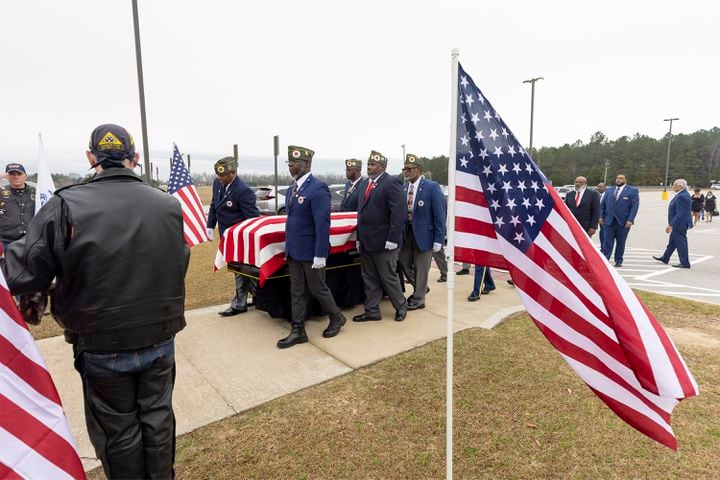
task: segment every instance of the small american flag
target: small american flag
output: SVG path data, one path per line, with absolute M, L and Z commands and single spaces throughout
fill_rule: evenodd
M 286 216 L 263 216 L 249 219 L 227 229 L 220 240 L 215 262 L 215 271 L 229 263 L 242 263 L 258 267 L 260 271 L 259 283 L 262 286 L 266 280 L 285 264 L 285 230 Z M 350 250 L 355 247 L 357 222 L 357 212 L 336 212 L 331 214 L 330 237 L 331 254 Z
M 599 253 L 554 189 L 470 77 L 459 66 L 456 173 L 455 258 L 460 261 L 489 266 L 509 271 L 524 305 L 540 330 L 588 386 L 623 420 L 651 438 L 673 449 L 678 447 L 670 423 L 670 413 L 680 400 L 698 394 L 697 384 L 670 338 L 625 282 Z
M 170 177 L 168 185 L 168 192 L 180 201 L 182 208 L 184 237 L 187 244 L 191 247 L 197 244 L 210 240 L 206 231 L 207 219 L 203 207 L 188 171 L 181 156 L 177 145 L 174 145 Z
M 42 357 L 33 338 L 20 314 L 8 289 L 4 275 L 0 269 L 0 478 L 63 479 L 85 479 L 85 473 L 58 394 Z

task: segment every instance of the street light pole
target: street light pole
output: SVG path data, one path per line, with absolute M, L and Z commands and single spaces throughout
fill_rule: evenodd
M 402 151 L 403 151 L 401 163 L 404 165 L 406 154 L 406 149 L 405 151 L 406 145 L 404 144 L 402 144 Z
M 604 174 L 603 183 L 607 184 L 607 173 L 610 162 L 607 158 L 605 161 L 605 165 Z
M 132 4 L 135 44 L 137 71 L 141 120 L 141 124 L 143 140 L 143 145 L 145 180 L 149 184 L 152 179 L 152 170 L 150 167 L 150 157 L 145 106 L 144 83 L 143 76 L 140 37 L 137 0 L 132 0 Z
M 667 192 L 668 176 L 669 166 L 671 146 L 672 132 L 672 122 L 680 119 L 678 118 L 670 118 L 663 121 L 670 122 L 669 126 L 668 143 L 667 152 L 666 169 L 665 171 L 664 190 L 662 191 Z
M 533 134 L 534 112 L 534 102 L 535 82 L 539 80 L 544 80 L 544 77 L 535 77 L 537 78 L 532 78 L 528 80 L 523 81 L 523 83 L 531 83 L 531 104 L 530 127 L 530 133 L 528 153 L 532 158 L 533 138 Z

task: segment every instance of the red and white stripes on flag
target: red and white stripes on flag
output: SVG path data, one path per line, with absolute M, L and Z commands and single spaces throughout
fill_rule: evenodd
M 624 280 L 597 250 L 553 188 L 546 186 L 554 200 L 554 208 L 531 247 L 524 253 L 500 236 L 496 236 L 492 218 L 477 175 L 456 172 L 456 243 L 455 256 L 458 261 L 480 264 L 509 271 L 525 307 L 540 330 L 587 385 L 621 418 L 636 429 L 672 449 L 677 449 L 677 442 L 670 424 L 670 414 L 679 400 L 699 394 L 697 384 L 675 346 L 651 313 L 645 307 Z
M 179 200 L 182 206 L 183 226 L 183 231 L 186 243 L 191 247 L 197 244 L 210 240 L 207 234 L 207 218 L 201 202 L 188 170 L 185 165 L 177 146 L 175 145 L 173 151 L 173 156 L 170 177 L 168 184 L 168 192 Z
M 260 271 L 260 285 L 262 286 L 266 280 L 285 264 L 285 230 L 286 216 L 263 216 L 246 220 L 227 229 L 221 238 L 215 261 L 215 271 L 229 263 L 241 263 L 256 266 Z M 350 250 L 355 247 L 357 222 L 357 212 L 337 212 L 331 214 L 330 237 L 331 254 Z
M 35 342 L 10 295 L 4 276 L 0 270 L 0 478 L 59 479 L 85 479 L 85 474 L 59 396 Z

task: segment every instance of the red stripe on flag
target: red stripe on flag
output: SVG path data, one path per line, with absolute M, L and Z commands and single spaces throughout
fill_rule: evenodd
M 73 446 L 55 432 L 5 396 L 0 393 L 0 409 L 3 413 L 0 417 L 0 427 L 4 429 L 17 438 L 60 469 L 66 472 L 74 478 L 85 478 L 84 469 Z
M 456 188 L 456 202 L 464 202 L 469 203 L 487 208 L 488 206 L 485 195 L 481 191 L 475 190 L 466 187 L 458 186 Z
M 30 386 L 39 393 L 56 404 L 61 405 L 60 398 L 52 381 L 51 377 L 46 369 L 31 360 L 27 357 L 13 344 L 4 337 L 0 335 L 0 364 L 6 367 Z
M 22 480 L 23 478 L 13 470 L 1 462 L 0 463 L 0 478 L 4 480 Z
M 455 217 L 455 228 L 456 232 L 467 233 L 485 236 L 485 237 L 496 238 L 494 225 L 480 220 L 463 217 Z
M 491 268 L 495 268 L 503 270 L 507 270 L 508 266 L 503 256 L 482 250 L 465 248 L 456 246 L 454 250 L 455 261 L 472 264 L 473 265 L 482 265 Z
M 10 293 L 7 289 L 0 285 L 0 309 L 13 320 L 16 324 L 24 329 L 29 331 L 26 322 L 22 318 L 14 301 Z

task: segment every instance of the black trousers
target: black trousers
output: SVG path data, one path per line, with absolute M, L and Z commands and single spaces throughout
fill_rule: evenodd
M 313 262 L 304 261 L 300 261 L 289 258 L 287 260 L 290 278 L 292 319 L 291 321 L 293 325 L 303 325 L 309 313 L 310 301 L 310 295 L 312 295 L 329 315 L 334 317 L 341 313 L 340 309 L 337 305 L 332 294 L 325 281 L 326 272 L 326 268 L 316 269 L 311 269 Z
M 175 378 L 174 339 L 169 339 L 154 345 L 134 350 L 106 353 L 82 351 L 76 346 L 75 366 L 82 378 L 86 420 L 89 436 L 108 479 L 174 479 L 175 434 L 175 420 L 172 408 L 172 395 Z

